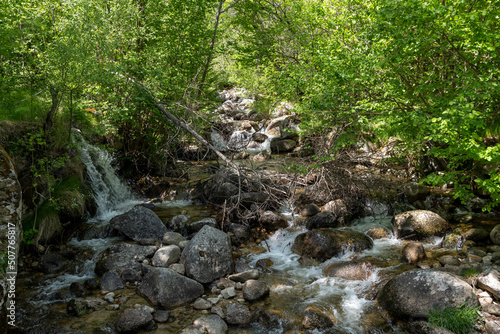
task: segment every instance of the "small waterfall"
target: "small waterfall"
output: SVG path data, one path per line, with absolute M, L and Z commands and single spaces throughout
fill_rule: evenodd
M 118 214 L 125 211 L 134 200 L 134 196 L 128 186 L 123 183 L 116 174 L 116 169 L 112 166 L 113 158 L 111 154 L 107 151 L 87 143 L 83 137 L 78 133 L 74 132 L 73 137 L 74 141 L 77 142 L 82 161 L 87 166 L 87 174 L 89 178 L 93 196 L 97 206 L 97 211 L 93 220 L 100 221 L 109 219 Z

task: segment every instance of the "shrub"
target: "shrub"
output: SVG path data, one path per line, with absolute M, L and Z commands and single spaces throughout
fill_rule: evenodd
M 447 307 L 443 309 L 435 308 L 431 310 L 430 309 L 428 322 L 433 325 L 445 328 L 457 334 L 465 334 L 470 332 L 474 327 L 475 322 L 478 320 L 479 316 L 477 312 L 480 307 L 472 307 L 464 303 L 458 307 Z

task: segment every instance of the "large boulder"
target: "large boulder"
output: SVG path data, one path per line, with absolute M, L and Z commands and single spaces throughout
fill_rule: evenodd
M 246 301 L 255 301 L 267 297 L 270 293 L 270 288 L 265 282 L 252 279 L 248 279 L 243 286 L 243 296 Z
M 411 318 L 420 319 L 428 319 L 429 310 L 433 308 L 458 307 L 464 303 L 473 306 L 479 305 L 477 297 L 472 287 L 458 276 L 447 272 L 419 269 L 405 272 L 393 278 L 385 284 L 379 293 L 377 298 L 380 305 L 390 313 L 393 317 L 403 319 Z
M 166 268 L 150 268 L 149 272 L 146 275 L 139 286 L 139 291 L 150 301 L 153 306 L 168 309 L 177 307 L 195 300 L 203 294 L 204 290 L 203 285 L 191 279 L 181 275 L 170 269 Z
M 319 230 L 308 231 L 297 236 L 292 247 L 292 251 L 297 254 L 322 261 L 325 261 L 346 251 L 353 251 L 357 252 L 372 248 L 373 246 L 373 242 L 369 237 L 362 233 L 349 229 L 317 229 Z
M 297 142 L 291 139 L 284 139 L 277 137 L 276 137 L 272 139 L 270 144 L 271 152 L 276 154 L 290 152 L 297 146 Z
M 394 232 L 397 238 L 402 239 L 417 240 L 421 240 L 427 237 L 440 236 L 444 234 L 450 227 L 446 220 L 434 212 L 426 210 L 415 210 L 413 211 L 408 211 L 394 216 L 392 223 L 394 228 Z
M 186 275 L 201 283 L 209 283 L 217 279 L 232 273 L 233 265 L 231 241 L 228 235 L 222 231 L 207 225 L 202 228 L 188 244 L 181 254 L 181 263 L 185 264 Z
M 151 239 L 161 241 L 164 235 L 167 230 L 165 226 L 158 216 L 151 210 L 143 206 L 137 206 L 125 213 L 117 216 L 111 219 L 110 224 L 113 228 L 119 231 L 129 238 L 135 241 L 146 239 Z
M 500 245 L 500 224 L 499 224 L 495 226 L 490 233 L 490 238 L 493 243 L 497 245 Z
M 135 333 L 142 329 L 149 327 L 154 323 L 153 317 L 150 313 L 143 309 L 128 309 L 122 312 L 114 324 L 118 332 L 129 333 L 133 332 Z
M 108 248 L 100 255 L 96 265 L 95 272 L 99 275 L 103 275 L 105 272 L 114 270 L 121 275 L 124 270 L 129 269 L 135 270 L 137 272 L 141 271 L 142 265 L 142 261 L 153 256 L 158 248 L 157 246 L 143 246 L 125 243 L 119 243 Z
M 311 217 L 306 220 L 306 228 L 308 229 L 325 228 L 332 228 L 337 227 L 340 225 L 339 221 L 334 213 L 330 211 L 322 211 Z

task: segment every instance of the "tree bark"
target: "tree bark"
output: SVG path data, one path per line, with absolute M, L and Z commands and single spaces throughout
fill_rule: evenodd
M 44 125 L 44 132 L 46 136 L 51 129 L 53 125 L 54 120 L 54 116 L 56 112 L 59 105 L 60 99 L 60 93 L 58 89 L 53 86 L 50 87 L 50 91 L 52 102 L 52 104 L 50 109 L 47 115 Z

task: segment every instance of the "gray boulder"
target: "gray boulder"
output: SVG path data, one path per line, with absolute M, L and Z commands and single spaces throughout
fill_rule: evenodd
M 126 269 L 131 269 L 140 272 L 142 268 L 142 262 L 144 259 L 152 257 L 158 248 L 157 246 L 143 246 L 125 243 L 119 243 L 108 248 L 100 255 L 96 265 L 95 271 L 97 275 L 103 275 L 106 271 L 114 270 L 120 274 Z
M 157 250 L 152 259 L 153 266 L 160 267 L 167 267 L 174 263 L 178 261 L 180 257 L 181 251 L 179 247 L 175 245 L 169 245 L 161 248 Z
M 490 293 L 498 300 L 500 299 L 500 274 L 497 270 L 491 269 L 478 276 L 477 280 L 477 286 L 482 289 L 487 291 Z
M 214 228 L 217 228 L 217 222 L 215 218 L 205 218 L 192 223 L 187 226 L 188 233 L 190 233 L 190 234 L 199 232 L 205 225 L 208 225 Z
M 158 216 L 151 210 L 143 206 L 137 206 L 125 213 L 112 218 L 109 224 L 115 229 L 136 242 L 143 239 L 152 239 L 157 241 L 161 241 L 166 231 L 167 231 L 165 226 Z
M 317 229 L 319 230 L 308 231 L 297 236 L 292 247 L 293 252 L 302 256 L 324 261 L 329 259 L 346 251 L 350 251 L 359 252 L 373 247 L 373 241 L 363 233 L 348 229 L 344 229 L 340 230 L 336 229 Z
M 432 211 L 424 210 L 415 210 L 413 211 L 408 211 L 394 216 L 392 223 L 394 228 L 394 232 L 397 238 L 402 239 L 421 240 L 427 237 L 440 236 L 444 234 L 450 227 L 448 223 L 440 216 Z
M 232 273 L 233 265 L 231 241 L 228 235 L 222 231 L 207 225 L 202 228 L 188 244 L 181 254 L 181 263 L 185 264 L 186 275 L 201 283 L 209 283 L 217 279 Z
M 243 286 L 243 296 L 245 300 L 250 301 L 254 301 L 267 297 L 270 293 L 270 289 L 268 285 L 264 282 L 256 280 L 250 279 L 251 280 L 247 280 Z
M 290 152 L 297 146 L 297 142 L 295 140 L 289 139 L 283 139 L 279 137 L 276 137 L 271 140 L 270 149 L 271 147 L 271 152 L 276 154 Z
M 227 278 L 235 282 L 241 282 L 243 283 L 251 279 L 257 280 L 260 276 L 260 271 L 257 269 L 252 269 L 246 271 L 231 275 Z
M 153 317 L 150 313 L 145 310 L 141 309 L 128 309 L 122 312 L 115 322 L 115 326 L 118 332 L 123 332 L 127 333 L 134 332 L 134 333 L 140 330 L 148 327 L 152 325 L 153 321 Z
M 223 334 L 227 333 L 228 329 L 228 327 L 226 323 L 222 320 L 220 316 L 213 314 L 211 315 L 202 317 L 195 320 L 193 324 L 196 326 L 199 326 L 205 329 L 208 334 Z
M 496 245 L 500 245 L 500 224 L 494 227 L 490 233 L 490 238 L 492 242 Z
M 108 303 L 104 300 L 100 298 L 93 297 L 83 298 L 79 297 L 71 300 L 67 303 L 67 313 L 70 315 L 75 315 L 80 316 L 99 310 L 104 309 Z
M 168 268 L 151 268 L 144 278 L 139 286 L 139 291 L 150 301 L 153 306 L 165 309 L 174 308 L 184 304 L 194 301 L 204 293 L 204 287 L 200 283 L 181 275 Z
M 303 328 L 307 330 L 316 330 L 320 332 L 323 332 L 328 329 L 333 327 L 336 320 L 333 316 L 330 316 L 326 314 L 316 306 L 310 305 L 305 309 L 303 318 L 302 323 Z
M 169 245 L 175 245 L 179 246 L 179 245 L 181 242 L 186 240 L 180 233 L 174 232 L 166 232 L 163 237 L 162 244 L 166 246 Z
M 325 228 L 332 228 L 337 227 L 340 225 L 339 221 L 334 213 L 330 211 L 322 211 L 306 220 L 306 228 L 308 229 Z
M 178 216 L 174 216 L 167 224 L 168 228 L 172 230 L 174 232 L 180 233 L 184 233 L 187 228 L 187 224 L 190 218 L 190 216 L 184 215 L 176 215 Z
M 122 289 L 124 288 L 123 281 L 115 270 L 112 270 L 107 272 L 101 277 L 100 282 L 101 289 L 107 291 L 113 291 L 117 290 Z
M 247 325 L 251 323 L 252 319 L 252 314 L 247 306 L 242 304 L 233 303 L 226 307 L 226 320 L 228 324 L 233 325 Z
M 380 305 L 390 313 L 393 317 L 403 319 L 411 318 L 420 319 L 428 319 L 429 310 L 433 308 L 453 307 L 457 307 L 465 303 L 471 306 L 476 306 L 479 304 L 478 299 L 472 287 L 458 276 L 447 272 L 419 269 L 405 272 L 389 280 L 380 291 L 377 298 Z

